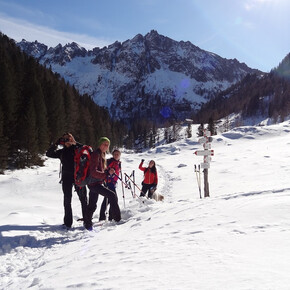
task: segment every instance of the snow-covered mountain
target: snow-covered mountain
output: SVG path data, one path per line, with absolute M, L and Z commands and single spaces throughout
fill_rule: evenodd
M 135 117 L 145 117 L 151 119 L 166 118 L 171 116 L 180 117 L 186 116 L 192 111 L 200 108 L 201 104 L 205 103 L 219 92 L 226 89 L 250 73 L 261 73 L 257 70 L 251 69 L 245 64 L 239 62 L 235 59 L 225 59 L 213 53 L 205 51 L 189 42 L 179 42 L 158 34 L 156 30 L 152 31 L 144 36 L 140 34 L 131 39 L 121 43 L 117 41 L 107 47 L 98 48 L 88 51 L 74 42 L 64 46 L 60 44 L 54 48 L 49 48 L 45 45 L 38 42 L 28 42 L 24 40 L 18 43 L 19 47 L 28 54 L 38 59 L 38 61 L 58 73 L 67 81 L 78 89 L 81 93 L 91 95 L 97 104 L 108 108 L 113 118 L 130 120 Z

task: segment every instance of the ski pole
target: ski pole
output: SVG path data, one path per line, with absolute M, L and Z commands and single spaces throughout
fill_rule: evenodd
M 134 195 L 133 190 L 131 186 L 130 182 L 127 181 L 127 177 L 125 175 L 125 183 L 118 175 L 114 175 L 121 181 L 122 185 L 122 190 L 123 188 L 123 186 L 131 191 L 132 196 L 134 199 Z M 124 207 L 125 205 L 125 197 L 124 199 Z M 124 192 L 123 195 L 124 197 Z M 122 172 L 121 173 L 122 175 Z
M 200 180 L 200 174 L 198 178 L 198 172 L 201 172 L 199 171 L 201 170 L 198 171 L 197 168 L 196 164 L 195 166 L 194 164 L 196 176 L 199 192 L 200 196 L 200 198 L 202 198 L 201 195 Z
M 135 185 L 135 171 L 134 169 L 132 173 L 133 175 L 133 181 Z M 134 195 L 136 195 L 135 190 L 135 186 L 134 189 Z
M 121 171 L 121 175 L 122 186 L 122 190 L 124 205 L 124 209 L 125 207 L 125 201 L 124 188 L 123 180 L 122 179 L 123 179 L 122 174 L 122 169 Z M 120 180 L 119 176 L 118 177 Z
M 201 167 L 199 163 L 198 167 L 199 177 L 199 184 L 200 194 L 200 198 L 202 198 L 201 193 Z
M 139 191 L 145 195 L 144 193 L 136 183 L 125 173 L 125 175 L 134 185 Z M 139 197 L 138 194 L 137 197 Z
M 136 185 L 138 184 L 134 183 L 132 179 L 125 173 L 125 184 L 127 189 L 128 187 L 131 191 L 132 196 L 134 199 L 137 195 L 137 198 L 141 200 L 143 204 L 144 202 L 145 201 L 141 199 L 138 195 L 134 193 L 132 188 L 131 186 L 131 182 L 132 182 L 134 186 L 138 188 L 140 191 L 141 192 L 143 193 L 142 189 L 141 191 L 140 188 Z
M 127 189 L 129 187 L 127 182 L 125 179 L 125 183 L 118 175 L 114 175 L 120 180 L 123 186 L 124 184 Z M 122 173 L 122 172 L 121 171 L 121 173 Z
M 144 194 L 145 197 L 145 195 L 144 193 L 137 184 L 133 182 L 133 181 L 125 172 L 125 175 L 133 184 L 140 192 Z M 134 195 L 138 197 L 138 199 L 142 201 L 142 203 L 144 203 L 144 199 L 143 201 L 138 195 Z
M 134 197 L 133 190 L 131 186 L 131 184 L 128 180 L 126 174 L 125 176 L 125 180 L 126 188 L 130 189 L 133 199 Z
M 132 189 L 130 181 L 127 181 L 128 189 L 130 189 L 132 196 L 133 200 L 135 197 L 133 191 L 133 187 Z
M 106 223 L 108 220 L 108 215 L 109 217 L 108 208 L 108 198 L 106 197 L 105 196 L 106 200 L 106 209 L 105 209 Z
M 201 174 L 200 165 L 198 165 L 198 173 L 199 177 L 198 180 L 199 188 L 200 198 L 202 198 L 201 191 Z

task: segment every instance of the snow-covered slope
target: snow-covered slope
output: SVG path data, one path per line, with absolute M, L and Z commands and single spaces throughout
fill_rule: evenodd
M 133 198 L 129 190 L 125 188 L 125 199 L 123 199 L 121 185 L 117 190 L 124 223 L 118 225 L 111 223 L 95 226 L 94 232 L 88 232 L 75 220 L 72 231 L 60 230 L 63 215 L 61 186 L 58 182 L 59 161 L 48 159 L 44 167 L 14 171 L 0 177 L 0 276 L 0 289 L 65 289 L 69 288 L 90 289 L 235 289 L 289 289 L 290 281 L 289 271 L 290 231 L 290 185 L 289 181 L 290 165 L 290 121 L 281 124 L 261 127 L 242 127 L 214 137 L 212 148 L 215 152 L 209 171 L 210 198 L 200 200 L 193 166 L 201 161 L 201 157 L 194 155 L 195 150 L 202 149 L 196 138 L 186 139 L 139 154 L 122 153 L 123 171 L 129 174 L 134 170 L 139 186 L 142 179 L 142 172 L 137 168 L 141 159 L 156 161 L 159 177 L 158 191 L 166 196 L 164 202 L 140 202 L 138 198 Z M 76 220 L 81 214 L 80 203 L 74 193 L 73 210 Z M 97 222 L 100 205 L 93 218 Z
M 36 58 L 40 63 L 45 65 L 61 75 L 66 80 L 77 88 L 81 93 L 91 95 L 97 104 L 107 107 L 114 118 L 126 120 L 134 118 L 135 116 L 156 119 L 165 117 L 160 112 L 165 105 L 171 109 L 171 116 L 182 118 L 189 115 L 192 110 L 197 109 L 211 98 L 218 92 L 224 90 L 244 77 L 249 73 L 259 73 L 259 71 L 248 67 L 243 63 L 239 63 L 236 59 L 230 60 L 222 58 L 216 54 L 205 51 L 188 42 L 182 41 L 178 42 L 159 34 L 153 30 L 144 36 L 138 34 L 133 38 L 122 43 L 118 42 L 103 48 L 98 48 L 88 51 L 75 43 L 68 44 L 64 46 L 60 45 L 54 48 L 49 48 L 37 42 L 28 42 L 24 40 L 18 43 L 22 50 Z

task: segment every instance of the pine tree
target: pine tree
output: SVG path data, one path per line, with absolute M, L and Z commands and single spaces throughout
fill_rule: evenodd
M 36 139 L 37 133 L 37 126 L 35 108 L 32 96 L 27 96 L 24 100 L 22 106 L 21 112 L 19 115 L 18 127 L 17 132 L 19 149 L 17 153 L 16 167 L 21 168 L 35 164 L 39 163 L 38 152 L 38 140 Z
M 59 82 L 55 80 L 53 80 L 46 83 L 43 91 L 45 95 L 45 99 L 48 116 L 48 125 L 50 133 L 49 138 L 49 142 L 53 142 L 63 134 L 65 130 L 65 111 L 62 92 Z
M 192 136 L 192 124 L 190 123 L 188 123 L 186 131 L 187 137 L 187 138 L 191 138 Z
M 225 120 L 223 125 L 224 131 L 225 132 L 226 132 L 230 130 L 231 128 L 230 129 L 231 123 L 228 115 L 227 117 L 226 115 Z
M 198 128 L 197 136 L 200 137 L 202 137 L 204 134 L 204 125 L 205 124 L 201 123 Z
M 9 60 L 8 55 L 2 52 L 0 64 L 0 102 L 2 107 L 3 121 L 3 134 L 8 138 L 7 143 L 9 150 L 13 150 L 14 145 L 13 138 L 14 138 L 17 121 L 17 117 L 16 113 L 17 107 L 17 102 L 18 98 L 16 89 L 17 83 L 13 76 L 14 74 L 13 68 Z
M 7 166 L 8 162 L 8 147 L 9 149 L 8 143 L 8 139 L 4 134 L 4 116 L 3 111 L 0 103 L 0 174 L 4 174 L 3 173 Z
M 37 77 L 39 73 L 36 62 L 32 58 L 27 62 L 24 83 L 24 88 L 23 93 L 26 97 L 30 96 L 33 101 L 35 115 L 36 121 L 37 126 L 35 139 L 37 140 L 37 145 L 39 153 L 44 153 L 47 148 L 47 144 L 49 143 L 48 126 L 46 105 L 45 104 L 44 96 L 40 82 Z
M 181 125 L 178 123 L 174 123 L 172 127 L 172 142 L 173 142 L 177 141 L 180 137 Z
M 71 132 L 80 132 L 80 115 L 79 108 L 77 103 L 77 99 L 79 99 L 79 97 L 76 91 L 73 91 L 73 90 L 67 83 L 64 88 L 63 96 L 64 98 L 65 121 L 65 125 L 66 131 Z
M 212 136 L 217 134 L 216 124 L 212 117 L 210 118 L 209 119 L 208 126 L 207 128 L 211 133 Z

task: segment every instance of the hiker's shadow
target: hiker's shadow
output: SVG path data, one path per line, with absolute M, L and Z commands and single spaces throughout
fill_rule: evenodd
M 64 244 L 69 243 L 77 239 L 76 238 L 75 235 L 68 236 L 65 230 L 62 230 L 59 225 L 4 225 L 0 227 L 0 255 L 6 254 L 10 252 L 14 249 L 18 247 L 37 248 L 50 248 L 57 244 Z M 19 234 L 20 231 L 27 232 L 24 234 Z M 34 231 L 37 234 L 33 234 Z

